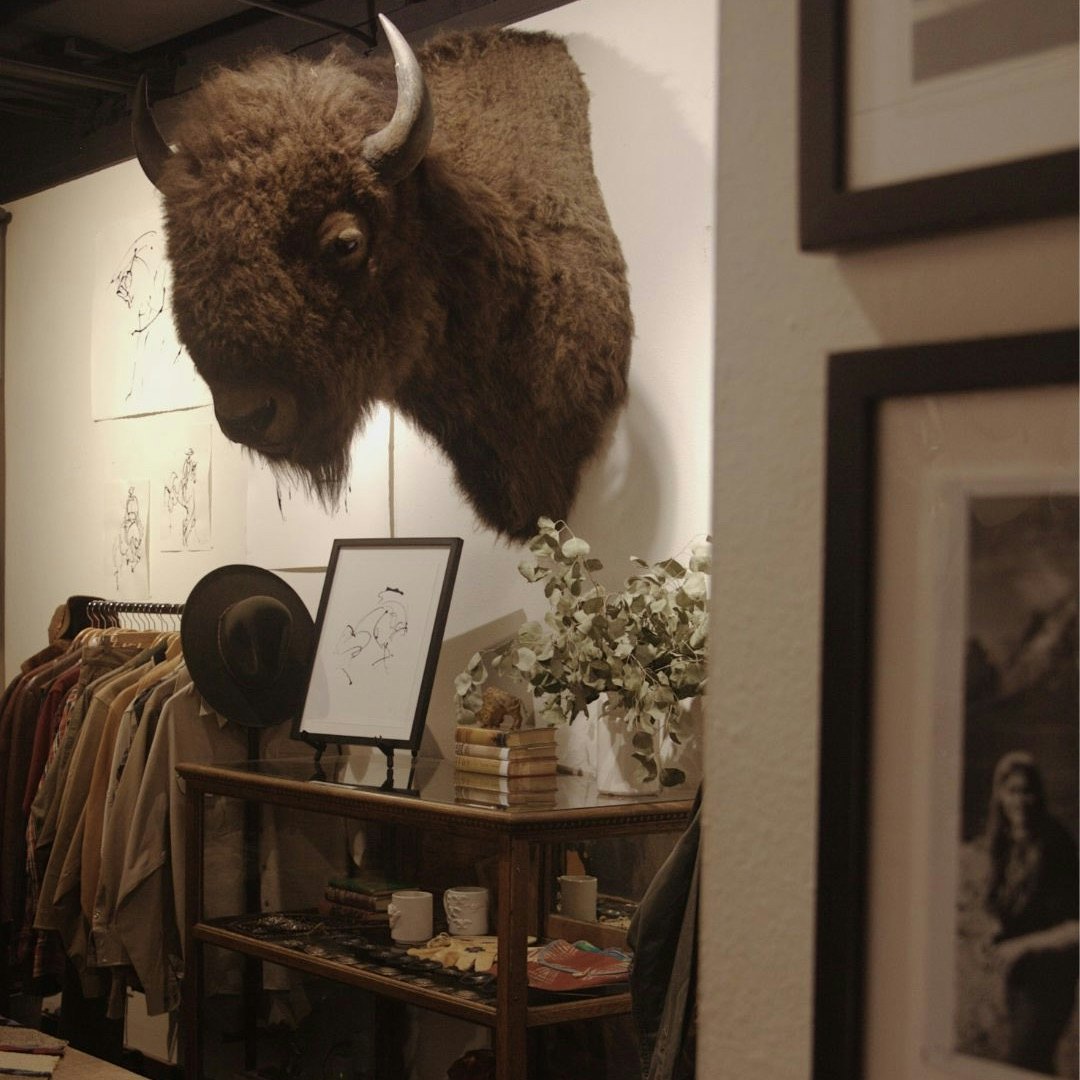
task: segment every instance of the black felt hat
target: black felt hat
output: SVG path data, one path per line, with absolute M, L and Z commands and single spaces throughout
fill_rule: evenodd
M 295 717 L 301 710 L 315 642 L 314 626 L 310 613 L 296 592 L 279 576 L 256 566 L 232 564 L 211 571 L 194 586 L 184 606 L 181 622 L 181 642 L 185 663 L 199 695 L 220 715 L 245 727 L 268 727 Z

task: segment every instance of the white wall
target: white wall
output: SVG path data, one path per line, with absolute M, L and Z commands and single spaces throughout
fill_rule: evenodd
M 711 1080 L 804 1080 L 810 1075 L 822 539 L 825 369 L 827 353 L 848 348 L 1027 331 L 1077 324 L 1077 221 L 1059 220 L 886 247 L 843 257 L 799 254 L 796 235 L 797 5 L 787 0 L 723 0 L 718 101 L 717 288 L 717 372 L 713 533 L 715 538 L 714 606 L 702 905 L 703 961 L 699 999 L 700 1055 Z
M 565 34 L 589 85 L 597 173 L 628 260 L 637 331 L 631 366 L 631 398 L 607 453 L 587 474 L 571 523 L 621 576 L 630 553 L 659 559 L 709 528 L 712 370 L 712 202 L 716 10 L 711 0 L 682 0 L 668 5 L 663 21 L 648 0 L 579 0 L 523 24 Z M 93 423 L 90 417 L 90 277 L 95 233 L 110 219 L 127 216 L 156 196 L 134 163 L 129 162 L 13 203 L 8 235 L 6 428 L 8 469 L 5 658 L 8 673 L 44 642 L 46 624 L 55 606 L 71 593 L 108 592 L 101 545 L 103 485 L 112 476 L 152 463 L 188 419 L 183 413 Z M 394 427 L 392 520 L 395 535 L 461 535 L 466 541 L 431 709 L 427 750 L 449 748 L 451 681 L 475 649 L 506 633 L 537 600 L 516 571 L 521 551 L 480 526 L 452 488 L 446 460 L 398 419 Z M 249 537 L 246 504 L 249 476 L 244 457 L 215 431 L 213 449 L 213 551 L 192 555 L 151 555 L 151 599 L 178 602 L 205 572 L 221 564 L 256 560 L 262 537 Z M 311 604 L 317 604 L 320 575 L 289 575 Z M 325 517 L 317 528 L 326 557 L 339 528 Z M 385 439 L 370 450 L 380 456 L 374 475 L 391 468 Z

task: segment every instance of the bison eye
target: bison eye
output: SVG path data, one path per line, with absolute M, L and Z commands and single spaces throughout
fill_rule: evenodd
M 333 244 L 335 253 L 339 255 L 345 255 L 352 254 L 359 246 L 362 237 L 358 230 L 348 230 L 335 237 Z
M 368 242 L 366 231 L 357 215 L 346 211 L 333 211 L 325 217 L 318 231 L 318 240 L 321 251 L 330 264 L 337 268 L 351 269 L 362 264 L 367 256 Z

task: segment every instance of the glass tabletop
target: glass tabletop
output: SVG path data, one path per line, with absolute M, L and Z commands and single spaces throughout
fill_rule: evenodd
M 214 770 L 223 769 L 261 778 L 307 783 L 332 789 L 414 799 L 431 806 L 458 807 L 466 806 L 509 813 L 561 811 L 646 805 L 675 811 L 675 804 L 691 802 L 695 793 L 681 789 L 663 789 L 657 794 L 601 795 L 593 778 L 559 773 L 553 776 L 500 783 L 493 776 L 463 772 L 448 760 L 426 757 L 411 758 L 407 752 L 395 754 L 392 772 L 383 753 L 361 749 L 344 755 L 324 756 L 317 763 L 310 757 L 262 759 L 215 765 Z

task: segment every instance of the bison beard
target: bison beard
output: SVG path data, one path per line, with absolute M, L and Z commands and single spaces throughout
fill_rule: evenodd
M 147 114 L 135 118 L 138 157 L 164 196 L 176 329 L 210 388 L 223 432 L 309 484 L 325 501 L 335 502 L 346 479 L 349 443 L 377 400 L 393 405 L 436 441 L 453 464 L 458 484 L 484 523 L 511 537 L 528 538 L 539 516 L 565 517 L 575 498 L 582 466 L 595 453 L 625 396 L 632 326 L 624 262 L 593 172 L 585 86 L 563 43 L 551 35 L 489 30 L 437 37 L 415 56 L 384 20 L 398 66 L 339 51 L 318 64 L 293 57 L 261 57 L 241 71 L 220 71 L 192 94 L 168 150 Z

